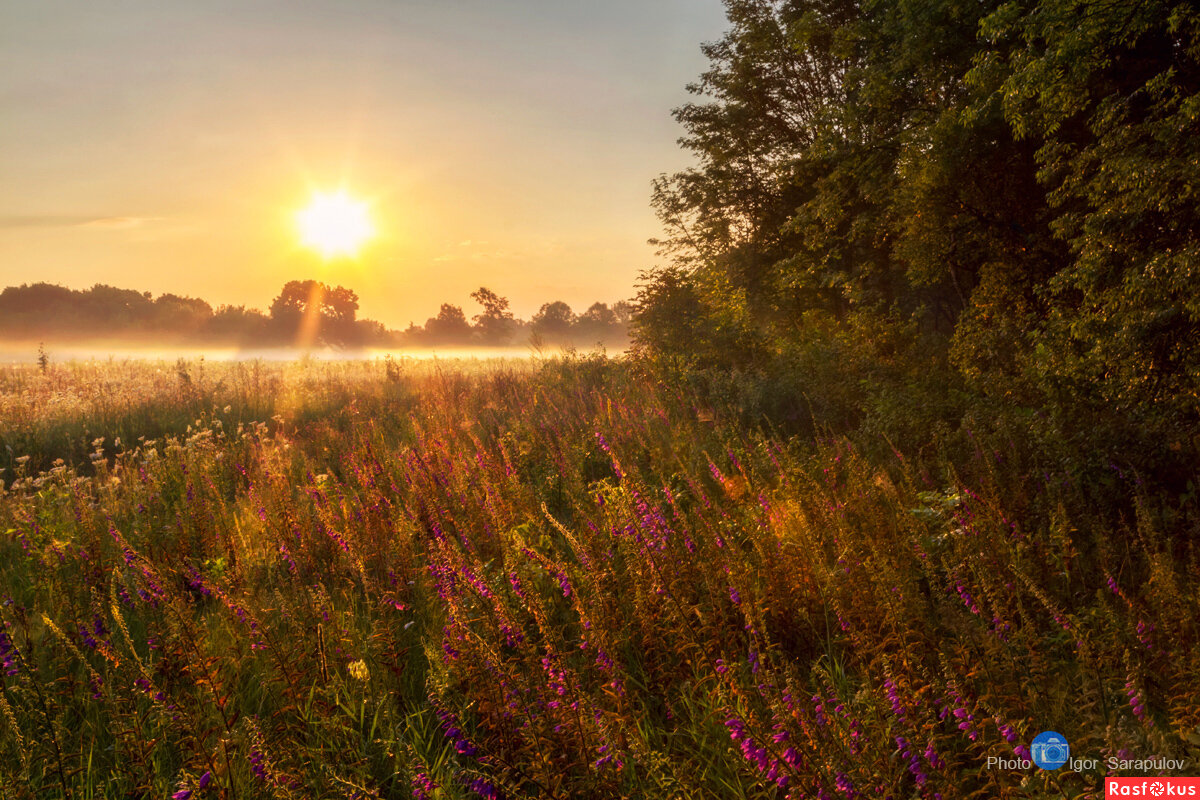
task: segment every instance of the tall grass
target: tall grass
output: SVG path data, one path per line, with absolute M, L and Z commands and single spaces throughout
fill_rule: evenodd
M 1021 444 L 985 442 L 938 462 L 871 456 L 846 439 L 782 440 L 739 423 L 734 409 L 711 408 L 632 363 L 572 358 L 527 364 L 352 363 L 222 365 L 117 363 L 0 370 L 0 464 L 7 487 L 0 492 L 0 785 L 5 798 L 923 797 L 1102 797 L 1103 758 L 1200 758 L 1200 681 L 1195 498 L 1151 495 L 1133 474 L 1111 472 L 1112 508 L 1096 508 L 1080 488 Z M 986 768 L 988 757 L 1026 758 L 1031 737 L 1047 728 L 1066 734 L 1075 755 L 1102 761 L 1085 772 Z

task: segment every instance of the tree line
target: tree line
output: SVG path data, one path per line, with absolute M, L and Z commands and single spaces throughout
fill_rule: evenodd
M 725 0 L 730 27 L 723 39 L 703 46 L 710 66 L 690 88 L 697 100 L 674 110 L 697 166 L 656 180 L 653 201 L 667 234 L 658 242 L 666 263 L 642 276 L 634 338 L 643 351 L 698 365 L 759 371 L 802 362 L 811 373 L 850 381 L 892 374 L 900 387 L 936 378 L 928 392 L 1050 414 L 1057 424 L 1086 428 L 1101 417 L 1144 439 L 1197 430 L 1200 371 L 1200 8 L 1191 2 L 1063 0 Z
M 243 306 L 224 305 L 215 309 L 205 300 L 168 293 L 160 295 L 99 284 L 82 291 L 44 282 L 9 287 L 0 292 L 0 337 L 20 341 L 92 339 L 134 341 L 153 337 L 156 342 L 221 344 L 254 347 L 301 346 L 363 347 L 552 345 L 557 346 L 592 346 L 598 344 L 624 346 L 633 307 L 627 302 L 595 303 L 578 315 L 563 300 L 547 303 L 528 321 L 514 317 L 508 299 L 483 286 L 470 296 L 480 308 L 470 319 L 462 307 L 447 303 L 423 326 L 411 325 L 403 331 L 393 330 L 376 321 L 358 317 L 359 297 L 352 289 L 308 279 L 286 282 L 266 312 Z

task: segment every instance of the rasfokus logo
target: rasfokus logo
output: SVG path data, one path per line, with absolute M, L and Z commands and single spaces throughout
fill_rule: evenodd
M 1200 777 L 1110 777 L 1105 779 L 1105 798 L 1163 798 L 1186 797 L 1200 798 Z
M 1054 731 L 1044 731 L 1034 738 L 1030 749 L 1033 762 L 1043 770 L 1055 770 L 1067 763 L 1070 757 L 1070 750 L 1069 745 L 1065 737 Z

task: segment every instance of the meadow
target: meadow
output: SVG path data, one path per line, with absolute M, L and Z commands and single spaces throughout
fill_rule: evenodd
M 1163 491 L 1115 462 L 1087 480 L 1015 433 L 962 434 L 959 445 L 903 453 L 884 440 L 775 428 L 634 358 L 570 357 L 541 360 L 234 363 L 110 361 L 0 367 L 0 798 L 32 798 L 838 798 L 1099 798 L 1107 758 L 1200 760 L 1200 568 L 1194 476 L 1179 476 L 1182 492 Z M 1050 728 L 1067 736 L 1074 755 L 1100 763 L 1084 771 L 988 768 L 988 759 L 1028 759 L 1032 736 Z

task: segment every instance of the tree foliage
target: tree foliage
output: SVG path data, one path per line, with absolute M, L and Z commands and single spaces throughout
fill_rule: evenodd
M 674 112 L 698 165 L 655 182 L 654 204 L 667 234 L 659 243 L 669 263 L 643 281 L 635 330 L 640 347 L 653 352 L 690 353 L 712 363 L 761 365 L 781 358 L 832 323 L 846 333 L 899 325 L 922 358 L 940 352 L 974 393 L 1027 406 L 1043 404 L 1069 418 L 1079 410 L 1165 424 L 1196 424 L 1200 374 L 1197 227 L 1200 223 L 1200 14 L 1193 4 L 1158 0 L 1119 3 L 1088 0 L 926 0 L 898 3 L 875 0 L 726 0 L 730 28 L 722 40 L 703 47 L 711 66 L 690 89 L 697 99 Z M 894 358 L 896 337 L 872 335 L 855 343 L 884 360 Z
M 550 303 L 543 304 L 531 320 L 531 330 L 548 342 L 564 342 L 568 340 L 577 322 L 577 317 L 568 304 L 562 301 L 555 301 Z
M 438 316 L 428 319 L 424 328 L 424 334 L 437 342 L 449 344 L 465 344 L 469 342 L 472 334 L 471 326 L 466 317 L 462 308 L 448 303 L 442 303 Z
M 500 296 L 486 287 L 482 287 L 470 295 L 482 308 L 481 312 L 474 316 L 475 326 L 482 341 L 486 344 L 506 344 L 511 340 L 516 327 L 513 315 L 509 308 L 509 299 Z

